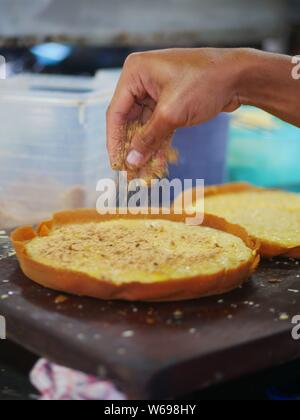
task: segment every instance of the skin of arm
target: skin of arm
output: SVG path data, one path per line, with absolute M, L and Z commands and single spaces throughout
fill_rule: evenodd
M 205 48 L 203 49 L 174 49 L 132 54 L 127 59 L 107 114 L 107 144 L 112 167 L 120 170 L 123 164 L 120 159 L 126 136 L 127 123 L 139 119 L 145 125 L 143 131 L 133 139 L 132 148 L 127 157 L 128 166 L 142 167 L 159 150 L 161 141 L 172 134 L 177 128 L 188 127 L 208 121 L 222 112 L 233 112 L 242 105 L 250 105 L 258 107 L 288 122 L 300 127 L 300 113 L 297 108 L 300 95 L 300 82 L 292 78 L 293 63 L 289 56 L 266 53 L 250 49 L 219 49 Z

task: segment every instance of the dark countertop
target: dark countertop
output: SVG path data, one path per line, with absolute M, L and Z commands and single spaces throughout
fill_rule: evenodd
M 35 400 L 37 397 L 37 392 L 31 385 L 29 379 L 29 373 L 33 365 L 35 364 L 37 357 L 12 343 L 7 340 L 0 340 L 0 400 Z
M 281 366 L 275 369 L 265 371 L 259 374 L 244 377 L 238 380 L 234 381 L 186 396 L 185 399 L 206 400 L 253 400 L 280 399 L 295 399 L 298 395 L 300 399 L 300 361 Z M 29 379 L 29 372 L 36 361 L 37 357 L 18 346 L 8 341 L 0 341 L 0 401 L 9 400 L 35 400 L 38 398 L 36 390 L 31 385 Z
M 161 304 L 131 304 L 119 302 L 100 302 L 96 300 L 70 297 L 62 304 L 56 304 L 57 293 L 40 287 L 31 282 L 22 274 L 7 242 L 3 240 L 0 265 L 0 313 L 6 317 L 8 337 L 33 352 L 70 367 L 98 375 L 102 375 L 120 384 L 121 389 L 133 398 L 170 398 L 202 389 L 201 394 L 195 394 L 199 400 L 204 396 L 216 398 L 219 389 L 232 400 L 256 380 L 249 378 L 236 388 L 232 380 L 271 368 L 277 369 L 285 363 L 299 360 L 299 341 L 293 341 L 291 335 L 291 317 L 298 313 L 300 299 L 300 267 L 298 261 L 289 260 L 264 262 L 250 283 L 221 299 L 217 297 L 188 302 Z M 27 389 L 28 374 L 36 359 L 31 353 L 25 352 L 16 347 L 10 348 L 11 343 L 0 341 L 0 361 L 3 371 L 1 377 L 2 395 L 17 399 L 30 398 L 33 389 Z M 265 388 L 278 381 L 260 379 L 254 387 L 265 398 Z M 296 362 L 295 367 L 289 371 L 285 383 L 292 384 L 294 376 L 300 384 L 298 373 L 300 364 Z M 132 332 L 129 339 L 123 335 L 128 331 Z M 144 390 L 138 387 L 140 383 L 144 385 Z M 17 388 L 9 388 L 13 383 Z M 180 318 L 174 316 L 180 312 Z

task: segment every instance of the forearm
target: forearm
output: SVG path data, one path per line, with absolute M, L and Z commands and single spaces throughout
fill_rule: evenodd
M 249 49 L 227 49 L 176 49 L 144 52 L 129 56 L 125 63 L 121 77 L 107 114 L 107 131 L 108 145 L 112 166 L 121 169 L 120 160 L 124 159 L 122 151 L 127 140 L 126 135 L 127 124 L 133 120 L 143 121 L 144 126 L 140 133 L 134 136 L 130 145 L 130 150 L 126 158 L 127 164 L 131 167 L 143 168 L 149 160 L 161 152 L 164 139 L 168 139 L 177 128 L 195 126 L 210 120 L 222 112 L 234 112 L 242 104 L 255 106 L 267 111 L 280 118 L 300 127 L 300 113 L 297 106 L 300 101 L 300 80 L 295 80 L 292 75 L 294 66 L 291 57 L 265 53 Z
M 265 53 L 253 50 L 241 50 L 240 55 L 240 69 L 238 85 L 238 93 L 241 104 L 256 106 L 290 123 L 300 127 L 300 112 L 299 108 L 300 98 L 300 80 L 295 80 L 292 75 L 294 65 L 290 56 Z

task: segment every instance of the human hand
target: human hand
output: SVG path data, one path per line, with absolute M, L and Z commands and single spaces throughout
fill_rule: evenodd
M 189 127 L 210 120 L 221 112 L 231 112 L 237 109 L 240 105 L 237 87 L 243 50 L 235 49 L 173 49 L 132 54 L 127 58 L 113 98 L 107 113 L 107 132 L 108 148 L 112 167 L 119 170 L 124 166 L 122 150 L 126 141 L 127 125 L 137 120 L 144 124 L 144 129 L 133 138 L 127 158 L 127 164 L 131 167 L 141 168 L 159 151 L 162 141 L 170 136 L 178 127 Z

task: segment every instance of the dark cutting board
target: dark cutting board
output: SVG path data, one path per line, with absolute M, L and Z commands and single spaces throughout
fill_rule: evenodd
M 63 303 L 54 302 L 59 294 L 35 285 L 21 273 L 16 258 L 9 253 L 8 240 L 0 239 L 0 314 L 6 316 L 9 337 L 26 348 L 40 355 L 67 366 L 113 380 L 117 386 L 131 398 L 164 398 L 175 397 L 266 368 L 300 358 L 300 342 L 292 339 L 292 317 L 300 313 L 300 263 L 291 260 L 263 262 L 252 281 L 229 295 L 181 303 L 147 304 L 136 304 L 117 302 L 104 302 L 86 298 L 70 297 Z

